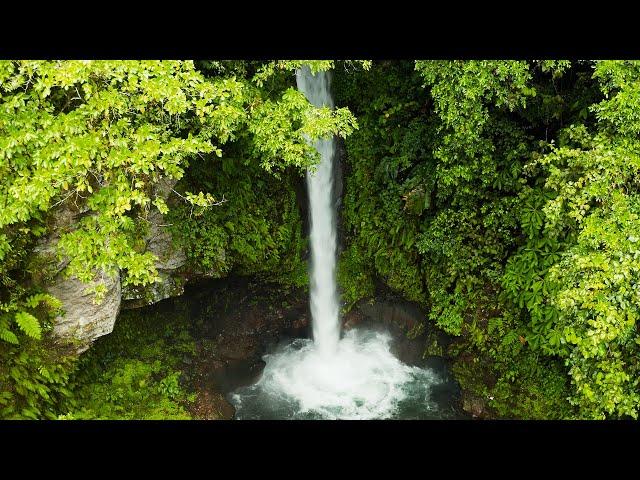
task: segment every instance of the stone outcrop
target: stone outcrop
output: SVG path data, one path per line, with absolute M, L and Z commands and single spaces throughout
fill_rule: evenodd
M 97 275 L 95 280 L 89 285 L 84 284 L 74 277 L 68 278 L 58 277 L 52 284 L 47 287 L 47 291 L 62 301 L 65 314 L 56 319 L 53 332 L 56 337 L 67 340 L 76 345 L 77 353 L 85 351 L 96 338 L 111 333 L 120 308 L 121 296 L 121 285 L 119 276 L 107 276 Z M 94 293 L 87 293 L 87 288 L 100 283 L 104 284 L 107 290 L 103 300 L 98 305 L 94 301 Z
M 123 301 L 123 308 L 136 308 L 156 303 L 167 298 L 182 295 L 186 278 L 183 271 L 187 260 L 184 251 L 174 245 L 171 233 L 167 229 L 167 223 L 163 214 L 153 207 L 146 219 L 149 228 L 146 238 L 146 251 L 153 253 L 157 258 L 155 265 L 160 279 L 153 284 L 145 286 L 128 286 L 123 289 L 122 297 Z M 155 195 L 167 201 L 176 180 L 162 179 L 156 187 Z
M 184 290 L 184 277 L 181 270 L 186 263 L 186 256 L 181 249 L 174 247 L 171 235 L 166 228 L 163 215 L 155 208 L 148 214 L 149 230 L 147 237 L 147 249 L 159 258 L 155 263 L 161 280 L 153 284 L 143 287 L 122 287 L 119 274 L 109 275 L 102 271 L 98 271 L 89 285 L 83 283 L 74 277 L 68 277 L 62 273 L 68 262 L 57 260 L 57 244 L 63 232 L 71 230 L 81 216 L 87 214 L 87 209 L 70 204 L 62 204 L 50 216 L 50 233 L 39 240 L 33 252 L 32 265 L 34 281 L 61 301 L 64 314 L 55 319 L 53 334 L 63 341 L 73 344 L 78 353 L 85 351 L 95 339 L 111 332 L 121 307 L 130 308 L 148 305 L 173 296 L 181 295 Z M 157 195 L 166 200 L 176 181 L 161 181 L 156 190 Z M 104 285 L 106 292 L 101 302 L 95 302 L 95 295 L 88 290 L 100 284 Z
M 86 212 L 71 205 L 63 205 L 53 213 L 49 234 L 40 239 L 33 252 L 32 265 L 38 265 L 34 270 L 34 282 L 61 301 L 64 314 L 55 319 L 53 333 L 59 339 L 73 346 L 78 353 L 85 351 L 96 338 L 111 332 L 120 309 L 121 297 L 121 284 L 119 274 L 108 275 L 101 271 L 96 273 L 92 282 L 88 285 L 81 282 L 75 277 L 67 277 L 63 272 L 68 262 L 57 260 L 57 244 L 63 232 L 72 228 L 78 217 Z M 94 294 L 89 292 L 90 288 L 103 284 L 106 292 L 101 302 L 96 304 Z
M 149 231 L 146 238 L 147 245 L 146 250 L 154 254 L 157 258 L 155 265 L 160 279 L 153 284 L 141 287 L 132 286 L 123 288 L 123 308 L 136 308 L 152 304 L 167 298 L 181 295 L 184 291 L 185 276 L 181 274 L 186 263 L 186 256 L 184 252 L 173 244 L 172 236 L 166 227 L 164 217 L 159 211 L 154 209 L 149 215 L 147 219 L 149 223 Z
M 426 356 L 441 355 L 450 340 L 442 333 L 433 328 L 425 327 L 426 312 L 416 304 L 402 299 L 386 295 L 381 295 L 371 299 L 359 301 L 343 318 L 343 326 L 345 330 L 365 325 L 369 328 L 383 328 L 391 332 L 393 340 L 391 346 L 392 352 L 403 362 L 407 364 L 420 364 Z M 425 345 L 428 347 L 425 352 Z
M 284 292 L 280 286 L 255 284 L 243 278 L 231 278 L 222 280 L 209 280 L 190 290 L 186 297 L 173 300 L 171 304 L 188 304 L 188 314 L 196 326 L 194 332 L 197 339 L 196 343 L 195 368 L 198 373 L 199 389 L 225 393 L 242 385 L 247 385 L 257 380 L 261 374 L 265 364 L 262 358 L 269 348 L 284 339 L 305 336 L 309 333 L 309 322 L 310 316 L 307 294 L 300 291 Z
M 427 314 L 414 304 L 410 302 L 398 299 L 376 298 L 370 301 L 359 302 L 352 310 L 353 314 L 345 316 L 345 328 L 349 328 L 359 323 L 362 319 L 367 318 L 375 322 L 390 325 L 395 325 L 407 333 L 423 322 Z
M 195 405 L 192 409 L 192 412 L 198 420 L 230 420 L 234 418 L 235 413 L 235 409 L 231 403 L 221 394 L 217 392 L 208 390 L 197 390 Z

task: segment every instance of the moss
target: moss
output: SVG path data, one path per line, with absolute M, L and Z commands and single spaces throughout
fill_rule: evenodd
M 425 344 L 424 356 L 438 356 L 442 357 L 446 356 L 446 350 L 440 339 L 438 337 L 434 332 L 430 332 L 427 336 Z
M 491 399 L 491 386 L 494 382 L 486 363 L 481 361 L 479 357 L 466 353 L 454 357 L 451 369 L 453 376 L 459 384 L 462 392 L 463 405 L 463 409 L 468 412 L 484 418 L 492 418 L 496 417 L 496 413 L 491 407 L 488 401 Z
M 51 284 L 57 275 L 58 273 L 58 265 L 59 263 L 55 255 L 49 252 L 41 252 L 33 251 L 26 260 L 25 270 L 31 274 L 31 278 L 34 284 L 41 286 Z
M 458 342 L 447 350 L 453 358 L 452 372 L 461 387 L 465 409 L 477 410 L 481 408 L 483 418 L 546 419 L 566 419 L 575 418 L 576 411 L 568 402 L 569 391 L 567 377 L 560 365 L 556 362 L 546 360 L 542 363 L 536 356 L 527 351 L 508 363 L 498 363 L 485 356 L 465 347 L 463 342 Z
M 340 289 L 341 297 L 343 304 L 343 313 L 347 313 L 361 299 L 373 296 L 375 292 L 375 285 L 373 276 L 367 266 L 357 252 L 356 248 L 352 246 L 343 252 L 340 257 L 337 267 L 337 283 Z
M 73 380 L 76 387 L 74 393 L 77 399 L 75 408 L 68 410 L 61 418 L 90 419 L 192 419 L 190 411 L 195 401 L 195 393 L 184 373 L 185 364 L 192 361 L 195 354 L 195 342 L 190 332 L 188 318 L 177 309 L 166 310 L 166 305 L 159 304 L 143 315 L 134 310 L 123 312 L 118 318 L 112 334 L 98 339 L 92 348 L 80 360 L 78 370 Z

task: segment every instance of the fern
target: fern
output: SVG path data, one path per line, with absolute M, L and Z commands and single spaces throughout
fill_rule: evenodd
M 17 337 L 14 333 L 7 329 L 0 329 L 0 339 L 1 339 L 6 342 L 17 345 L 19 342 Z
M 61 301 L 55 297 L 49 294 L 43 293 L 38 293 L 28 297 L 25 302 L 26 305 L 31 308 L 36 308 L 40 303 L 44 303 L 53 310 L 59 309 L 62 305 Z
M 16 313 L 15 318 L 16 322 L 22 331 L 28 336 L 32 338 L 40 340 L 42 332 L 40 325 L 37 319 L 32 315 L 26 312 L 23 311 Z

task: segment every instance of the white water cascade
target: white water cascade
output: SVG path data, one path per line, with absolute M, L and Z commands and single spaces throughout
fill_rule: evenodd
M 313 336 L 317 349 L 326 356 L 335 354 L 340 337 L 339 306 L 335 278 L 336 254 L 336 231 L 335 208 L 333 201 L 333 164 L 336 147 L 335 138 L 317 140 L 314 147 L 319 151 L 321 159 L 316 171 L 307 171 L 307 182 L 311 223 L 310 241 L 312 258 L 310 274 L 310 299 L 313 324 Z M 308 66 L 296 71 L 297 87 L 314 106 L 334 108 L 333 101 L 330 93 L 329 74 L 322 71 L 313 76 Z
M 336 149 L 335 138 L 318 140 L 315 145 L 322 158 L 315 172 L 307 172 L 311 225 L 310 238 L 312 258 L 310 272 L 310 294 L 313 334 L 313 339 L 298 339 L 263 357 L 266 363 L 262 376 L 257 383 L 237 390 L 230 398 L 236 408 L 236 418 L 312 418 L 335 419 L 411 418 L 440 418 L 434 413 L 437 409 L 430 399 L 430 387 L 441 382 L 435 371 L 402 364 L 390 351 L 391 336 L 386 333 L 355 329 L 350 330 L 340 339 L 339 305 L 335 278 L 336 260 L 336 218 L 333 188 L 333 165 Z M 334 107 L 330 91 L 330 76 L 323 71 L 313 75 L 307 66 L 297 71 L 297 86 L 314 106 Z

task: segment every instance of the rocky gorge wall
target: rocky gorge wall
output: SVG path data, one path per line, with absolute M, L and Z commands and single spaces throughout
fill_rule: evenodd
M 235 419 L 235 409 L 231 402 L 232 393 L 259 380 L 266 366 L 264 356 L 291 342 L 295 338 L 307 338 L 311 333 L 308 294 L 303 288 L 283 289 L 281 285 L 266 283 L 250 277 L 229 277 L 221 279 L 209 279 L 187 286 L 183 295 L 161 301 L 147 307 L 122 312 L 112 334 L 100 339 L 87 354 L 103 373 L 108 366 L 123 360 L 141 360 L 149 366 L 159 359 L 179 371 L 184 389 L 194 395 L 193 399 L 186 406 L 194 419 Z M 414 304 L 392 296 L 382 295 L 357 304 L 343 319 L 343 329 L 362 328 L 385 331 L 390 334 L 392 353 L 406 364 L 432 368 L 445 375 L 443 384 L 434 387 L 431 393 L 436 398 L 441 398 L 457 412 L 456 418 L 464 417 L 458 387 L 448 373 L 448 363 L 441 357 L 423 354 L 426 339 L 435 332 L 424 330 L 408 336 L 422 320 L 424 312 Z M 171 358 L 149 356 L 151 351 L 161 353 L 172 349 L 181 352 Z M 186 339 L 193 344 L 193 349 L 180 350 L 177 346 Z M 157 339 L 162 339 L 163 348 L 157 349 Z M 169 335 L 166 327 L 171 324 Z
M 73 276 L 69 277 L 63 273 L 68 261 L 57 259 L 57 247 L 61 234 L 74 228 L 74 224 L 87 213 L 87 209 L 68 203 L 62 205 L 50 215 L 49 233 L 39 240 L 33 251 L 31 263 L 38 266 L 33 276 L 33 281 L 62 302 L 63 314 L 55 318 L 53 334 L 56 338 L 73 346 L 78 354 L 86 351 L 94 340 L 112 332 L 117 317 L 121 309 L 134 308 L 152 304 L 167 298 L 180 295 L 184 292 L 184 285 L 190 278 L 206 276 L 202 273 L 191 272 L 186 269 L 186 254 L 174 245 L 163 215 L 154 206 L 147 217 L 148 231 L 145 237 L 146 249 L 157 257 L 155 264 L 159 277 L 156 283 L 143 287 L 123 287 L 119 273 L 111 276 L 102 271 L 97 271 L 92 282 L 86 285 Z M 159 184 L 155 193 L 166 199 L 176 182 L 164 182 Z M 95 295 L 88 290 L 99 285 L 106 287 L 102 301 L 96 302 Z

